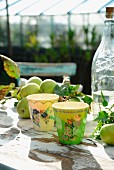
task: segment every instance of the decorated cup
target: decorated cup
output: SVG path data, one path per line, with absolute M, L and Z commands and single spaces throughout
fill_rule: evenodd
M 80 144 L 82 141 L 84 134 L 85 129 L 86 121 L 87 114 L 89 110 L 89 105 L 85 103 L 81 102 L 59 102 L 52 105 L 52 107 L 54 112 L 56 125 L 57 130 L 58 134 L 58 136 L 60 143 L 67 144 Z
M 38 94 L 34 94 L 27 96 L 28 102 L 29 104 L 30 114 L 33 124 L 33 128 L 38 131 L 48 131 L 52 130 L 52 129 L 54 125 L 54 113 L 52 108 L 52 104 L 58 102 L 59 96 L 55 94 L 40 93 Z

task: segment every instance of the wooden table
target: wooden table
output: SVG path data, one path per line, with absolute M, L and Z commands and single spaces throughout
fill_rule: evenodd
M 34 170 L 87 170 L 114 170 L 114 146 L 103 145 L 100 140 L 100 142 L 96 141 L 95 143 L 87 139 L 92 132 L 96 124 L 92 119 L 92 115 L 88 115 L 87 123 L 84 138 L 81 144 L 77 145 L 64 145 L 59 143 L 55 126 L 52 131 L 48 132 L 39 132 L 35 131 L 32 127 L 32 123 L 30 119 L 20 119 L 16 111 L 15 107 L 13 107 L 13 99 L 7 102 L 4 107 L 7 107 L 4 109 L 0 109 L 0 165 L 0 169 L 3 170 L 3 165 L 7 165 L 7 169 L 29 170 L 33 169 Z

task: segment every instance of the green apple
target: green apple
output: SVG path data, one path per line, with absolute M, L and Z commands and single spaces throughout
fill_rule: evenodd
M 57 84 L 54 80 L 50 79 L 46 79 L 43 81 L 42 82 L 40 86 L 40 93 L 54 93 L 54 89 Z
M 39 85 L 42 83 L 42 79 L 40 77 L 34 76 L 32 77 L 31 77 L 28 79 L 27 84 L 30 83 L 35 83 Z
M 40 86 L 38 84 L 34 83 L 30 83 L 28 84 L 24 86 L 23 85 L 20 91 L 20 94 L 21 98 L 25 97 L 31 94 L 35 94 L 39 93 L 40 89 Z
M 20 117 L 23 118 L 30 118 L 30 114 L 28 102 L 27 98 L 26 97 L 22 99 L 18 102 L 16 109 L 17 107 L 17 111 Z
M 102 126 L 100 132 L 100 136 L 103 142 L 107 144 L 114 145 L 114 123 L 110 123 L 112 124 L 106 124 Z

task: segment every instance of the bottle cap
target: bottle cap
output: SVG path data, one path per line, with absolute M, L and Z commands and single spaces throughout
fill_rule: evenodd
M 114 16 L 114 7 L 106 7 L 106 18 L 113 18 Z

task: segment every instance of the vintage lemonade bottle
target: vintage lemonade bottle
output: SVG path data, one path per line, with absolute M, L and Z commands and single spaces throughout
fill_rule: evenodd
M 95 53 L 92 64 L 92 69 L 91 73 L 92 77 L 92 82 L 91 84 L 93 100 L 93 115 L 97 115 L 97 114 L 100 109 L 101 105 L 100 106 L 101 96 L 101 91 L 110 105 L 114 104 L 114 7 L 106 7 L 106 17 L 104 23 L 104 28 L 101 42 L 98 48 Z

